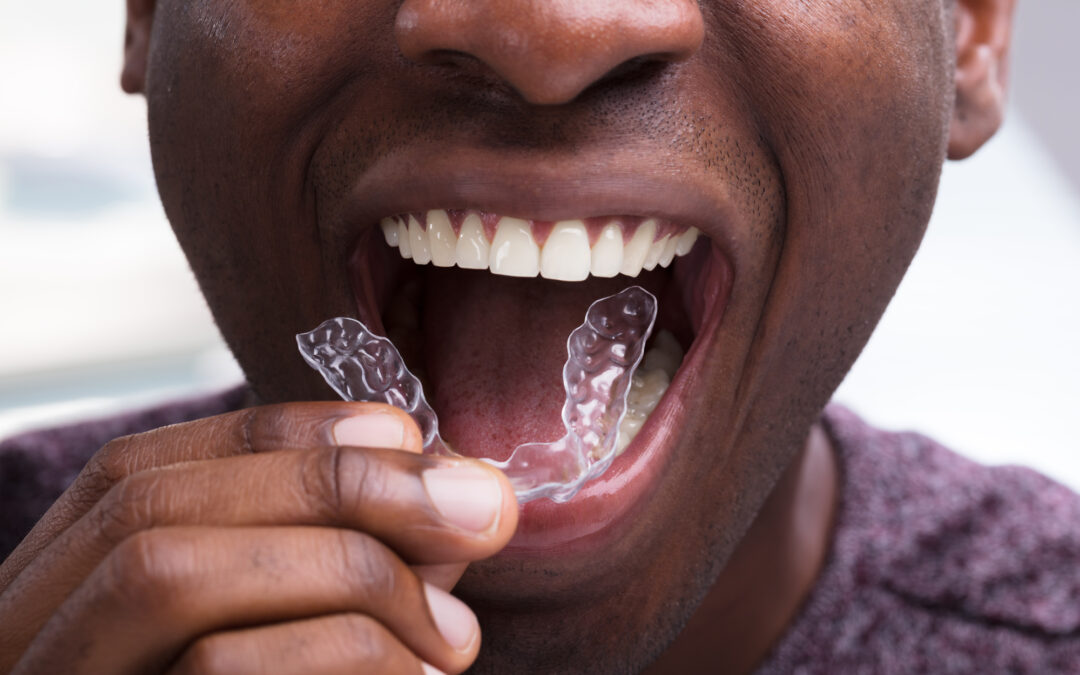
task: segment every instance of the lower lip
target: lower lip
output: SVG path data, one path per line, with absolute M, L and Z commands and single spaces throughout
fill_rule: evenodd
M 724 314 L 731 277 L 727 261 L 715 248 L 700 281 L 705 287 L 719 292 L 711 299 L 699 331 L 683 363 L 661 401 L 624 454 L 617 458 L 603 475 L 587 483 L 576 496 L 566 503 L 557 503 L 547 499 L 538 499 L 522 505 L 517 530 L 509 545 L 499 554 L 500 558 L 527 556 L 557 551 L 563 553 L 602 546 L 616 525 L 633 514 L 635 506 L 644 503 L 657 487 L 665 469 L 672 459 L 680 435 L 677 431 L 685 428 L 687 410 L 683 403 L 696 383 L 695 374 L 701 371 L 707 346 L 711 344 Z
M 733 271 L 728 259 L 713 241 L 701 271 L 683 291 L 683 300 L 691 309 L 696 337 L 680 368 L 662 399 L 627 450 L 617 458 L 603 475 L 589 482 L 567 503 L 557 503 L 544 498 L 531 501 L 521 507 L 516 533 L 508 545 L 496 556 L 503 559 L 519 557 L 528 558 L 553 553 L 587 552 L 604 545 L 623 523 L 630 522 L 636 507 L 646 503 L 672 459 L 681 433 L 685 428 L 687 411 L 683 403 L 697 384 L 697 373 L 701 372 L 707 346 L 712 343 L 723 317 L 733 282 Z M 379 311 L 369 312 L 365 308 L 378 306 L 375 299 L 378 294 L 370 265 L 361 263 L 353 268 L 360 272 L 353 283 L 365 301 L 357 303 L 359 318 L 376 330 L 383 331 Z M 356 252 L 371 250 L 369 246 L 356 246 Z M 372 228 L 370 236 L 377 239 Z

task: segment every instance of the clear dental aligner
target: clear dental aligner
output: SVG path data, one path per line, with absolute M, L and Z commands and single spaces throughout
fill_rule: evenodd
M 509 478 L 521 503 L 545 496 L 559 503 L 570 500 L 586 482 L 601 475 L 626 445 L 620 442 L 620 426 L 627 409 L 627 398 L 657 314 L 657 299 L 643 288 L 634 285 L 614 295 L 597 300 L 590 306 L 583 324 L 570 333 L 567 344 L 568 359 L 562 371 L 566 397 L 562 412 L 566 435 L 551 443 L 526 443 L 518 446 L 506 461 L 480 458 L 504 471 Z M 425 399 L 420 381 L 408 370 L 395 346 L 387 339 L 373 334 L 363 323 L 351 318 L 340 317 L 326 321 L 317 328 L 296 337 L 302 356 L 344 400 L 385 402 L 406 411 L 417 423 L 422 433 L 425 453 L 458 457 L 439 436 L 437 415 Z

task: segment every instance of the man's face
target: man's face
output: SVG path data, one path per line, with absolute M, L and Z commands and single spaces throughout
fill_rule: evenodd
M 939 0 L 862 0 L 669 3 L 352 1 L 157 0 L 146 80 L 152 149 L 163 203 L 219 324 L 260 399 L 267 402 L 333 397 L 296 352 L 292 336 L 336 315 L 359 316 L 372 325 L 395 324 L 411 365 L 426 372 L 445 437 L 463 454 L 505 455 L 520 442 L 555 440 L 559 429 L 565 340 L 591 301 L 637 282 L 660 296 L 661 320 L 688 350 L 682 367 L 643 430 L 607 474 L 565 505 L 542 500 L 525 505 L 518 536 L 503 555 L 472 567 L 457 589 L 486 620 L 484 650 L 491 663 L 538 649 L 584 649 L 570 657 L 619 670 L 642 663 L 676 633 L 732 550 L 867 339 L 913 254 L 928 220 L 947 143 L 952 97 L 951 17 Z M 691 253 L 649 273 L 572 282 L 513 278 L 482 270 L 418 266 L 387 245 L 378 223 L 386 217 L 440 209 L 531 219 L 538 237 L 547 222 L 583 218 L 594 239 L 605 224 L 655 218 L 678 230 L 696 226 L 704 235 Z M 419 280 L 414 310 L 397 289 Z

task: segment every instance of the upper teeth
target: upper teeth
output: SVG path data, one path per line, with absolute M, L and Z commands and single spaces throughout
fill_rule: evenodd
M 642 271 L 670 265 L 674 257 L 684 255 L 691 250 L 700 233 L 696 228 L 665 233 L 656 219 L 643 220 L 632 232 L 624 232 L 625 226 L 619 219 L 613 219 L 602 227 L 591 246 L 589 232 L 582 220 L 557 221 L 541 249 L 535 238 L 530 221 L 504 216 L 496 223 L 494 237 L 489 241 L 479 212 L 465 212 L 456 233 L 449 213 L 442 209 L 427 211 L 422 221 L 413 215 L 382 219 L 381 224 L 387 244 L 398 248 L 401 256 L 420 264 L 430 263 L 440 267 L 457 266 L 468 269 L 488 269 L 495 274 L 522 277 L 542 276 L 549 279 L 580 282 L 589 276 L 613 277 L 620 273 L 634 278 Z

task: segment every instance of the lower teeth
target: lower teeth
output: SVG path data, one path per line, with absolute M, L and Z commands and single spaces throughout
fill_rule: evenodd
M 661 331 L 648 355 L 643 353 L 657 313 L 656 297 L 636 285 L 592 304 L 582 325 L 572 332 L 568 340 L 569 357 L 562 374 L 567 395 L 562 415 L 567 435 L 552 443 L 528 443 L 518 446 L 504 462 L 481 458 L 506 472 L 521 503 L 544 496 L 561 503 L 570 500 L 588 480 L 601 476 L 615 458 L 625 450 L 658 403 L 681 360 L 681 349 L 674 337 Z M 406 367 L 396 347 L 387 339 L 374 335 L 358 320 L 341 317 L 326 321 L 315 330 L 296 336 L 302 356 L 344 400 L 386 402 L 407 411 L 422 429 L 425 453 L 458 456 L 440 439 L 436 414 L 426 401 L 419 381 Z M 635 373 L 644 356 L 644 370 Z
M 622 454 L 638 434 L 648 417 L 654 410 L 665 393 L 683 359 L 683 351 L 676 338 L 669 331 L 661 330 L 656 334 L 653 345 L 645 354 L 642 366 L 633 374 L 630 391 L 628 395 L 626 412 L 620 424 L 620 431 L 615 452 L 616 457 Z

